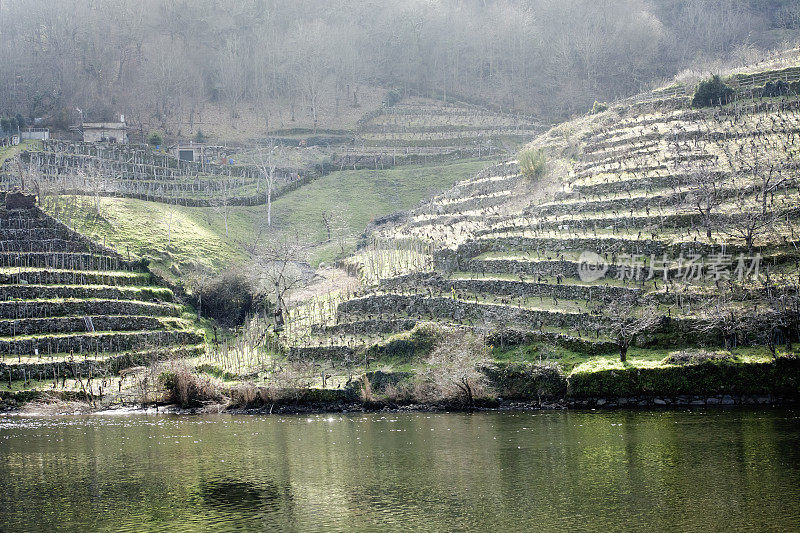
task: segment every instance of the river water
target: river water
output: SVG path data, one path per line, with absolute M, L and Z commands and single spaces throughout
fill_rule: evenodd
M 568 411 L 460 414 L 437 413 L 395 413 L 292 416 L 114 414 L 78 416 L 40 416 L 0 415 L 0 531 L 55 530 L 88 531 L 368 530 L 601 531 L 800 531 L 800 410 L 766 410 L 715 409 L 671 411 Z

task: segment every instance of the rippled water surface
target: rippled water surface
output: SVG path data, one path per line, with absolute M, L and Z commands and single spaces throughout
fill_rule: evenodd
M 672 531 L 800 531 L 800 421 L 798 410 L 714 410 L 698 411 L 531 412 L 472 414 L 355 414 L 304 416 L 230 416 L 108 415 L 49 417 L 0 416 L 0 530 L 147 531 L 182 530 L 433 530 Z

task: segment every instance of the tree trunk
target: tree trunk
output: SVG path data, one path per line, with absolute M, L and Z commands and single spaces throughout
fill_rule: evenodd
M 620 361 L 624 363 L 625 361 L 626 363 L 628 346 L 626 345 L 621 345 L 619 346 L 620 356 Z
M 271 227 L 271 202 L 272 188 L 271 184 L 268 185 L 267 196 L 267 225 Z

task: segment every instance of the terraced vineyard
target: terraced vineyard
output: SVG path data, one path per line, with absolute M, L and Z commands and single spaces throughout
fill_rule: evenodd
M 182 161 L 166 154 L 153 152 L 149 147 L 137 145 L 108 145 L 51 140 L 42 143 L 42 148 L 25 151 L 22 158 L 26 168 L 29 182 L 35 181 L 42 192 L 133 198 L 186 206 L 207 207 L 239 205 L 260 205 L 266 203 L 267 187 L 259 170 L 253 166 L 231 165 Z M 273 198 L 306 182 L 310 177 L 299 170 L 275 168 Z M 4 190 L 12 190 L 25 185 L 19 172 L 8 163 L 0 169 L 0 186 Z
M 484 157 L 505 153 L 532 139 L 542 128 L 540 123 L 529 117 L 499 113 L 463 103 L 451 103 L 421 98 L 408 98 L 368 115 L 362 119 L 356 142 L 351 146 L 336 147 L 334 162 L 341 168 L 383 168 L 400 164 L 423 164 L 467 158 Z
M 409 213 L 403 222 L 378 228 L 371 236 L 372 244 L 344 264 L 364 279 L 369 288 L 295 310 L 293 342 L 296 355 L 319 357 L 351 357 L 419 323 L 434 321 L 485 332 L 491 344 L 548 342 L 585 353 L 624 352 L 630 343 L 654 347 L 774 345 L 798 341 L 798 220 L 800 201 L 797 176 L 800 142 L 800 100 L 795 96 L 773 99 L 743 99 L 721 108 L 691 109 L 686 101 L 664 95 L 652 104 L 636 104 L 568 122 L 538 137 L 530 146 L 548 154 L 548 175 L 532 182 L 520 175 L 516 161 L 492 167 Z
M 156 354 L 197 354 L 203 350 L 204 335 L 183 314 L 183 308 L 170 289 L 158 286 L 142 265 L 128 261 L 115 252 L 83 237 L 35 207 L 8 209 L 4 203 L 0 211 L 0 379 L 11 386 L 12 382 L 49 382 L 53 389 L 71 381 L 114 374 L 121 369 L 149 362 Z

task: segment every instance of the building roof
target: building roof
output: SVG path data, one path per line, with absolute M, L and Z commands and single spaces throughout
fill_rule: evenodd
M 81 124 L 83 129 L 101 129 L 106 130 L 115 129 L 122 130 L 127 129 L 126 123 L 122 122 L 85 122 Z

